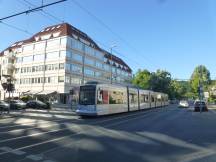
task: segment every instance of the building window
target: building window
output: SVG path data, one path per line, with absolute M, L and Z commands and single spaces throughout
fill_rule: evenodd
M 44 54 L 40 54 L 38 55 L 34 55 L 34 61 L 44 61 Z
M 70 76 L 65 76 L 65 83 L 70 83 Z
M 59 52 L 57 51 L 53 52 L 50 52 L 46 54 L 46 58 L 47 60 L 58 59 L 59 57 Z
M 96 73 L 95 71 L 95 76 L 98 77 L 103 77 L 103 76 L 102 72 L 97 71 Z
M 66 63 L 65 66 L 66 71 L 71 71 L 70 66 L 70 64 Z
M 45 42 L 40 42 L 42 43 L 36 43 L 35 46 L 35 50 L 41 50 L 45 49 L 45 44 L 46 46 Z
M 67 43 L 67 38 L 61 38 L 61 45 L 66 45 Z
M 101 52 L 96 50 L 95 53 L 95 57 L 103 61 L 104 57 L 104 56 Z
M 84 44 L 72 38 L 71 40 L 72 48 L 82 51 L 84 51 Z
M 85 75 L 94 76 L 94 71 L 88 68 L 86 68 L 85 67 L 84 72 Z
M 72 59 L 78 62 L 82 62 L 82 58 L 83 59 L 81 55 L 74 53 L 72 55 Z
M 82 72 L 82 67 L 78 65 L 72 64 L 71 67 L 72 72 L 79 73 L 81 74 Z
M 60 58 L 65 58 L 63 57 L 72 58 L 72 52 L 70 51 L 60 51 Z
M 95 65 L 95 61 L 89 58 L 85 58 L 85 64 L 93 66 Z
M 53 40 L 48 40 L 47 43 L 47 47 L 58 47 L 60 43 L 59 40 L 60 39 L 57 39 Z
M 15 71 L 16 74 L 19 73 L 20 69 L 18 68 L 16 68 Z
M 82 79 L 78 78 L 71 77 L 71 83 L 74 84 L 81 84 L 81 80 Z
M 85 48 L 85 52 L 90 55 L 93 56 L 95 56 L 95 50 L 92 48 L 86 45 Z
M 23 47 L 23 51 L 26 52 L 24 51 L 29 51 L 33 50 L 33 44 L 31 45 L 27 45 Z
M 106 71 L 110 71 L 110 66 L 106 64 L 104 64 L 104 68 Z
M 59 65 L 59 69 L 64 69 L 64 63 L 60 63 Z
M 24 58 L 23 56 L 23 61 L 24 63 L 33 61 L 33 56 L 25 56 Z
M 103 68 L 103 64 L 100 62 L 96 61 L 95 65 L 97 66 L 95 67 L 102 69 Z
M 64 76 L 59 76 L 58 78 L 58 82 L 64 82 Z
M 23 59 L 23 57 L 17 57 L 16 60 L 17 63 L 21 63 Z

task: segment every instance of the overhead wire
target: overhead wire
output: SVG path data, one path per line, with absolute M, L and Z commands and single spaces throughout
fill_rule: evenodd
M 50 18 L 49 19 L 51 18 L 56 21 L 60 22 L 64 22 L 65 21 L 51 14 L 50 13 L 43 10 L 39 10 L 42 11 L 39 13 L 47 18 L 49 18 L 43 14 L 49 15 Z M 134 63 L 140 65 L 138 66 L 142 66 L 144 65 L 140 63 L 134 59 L 132 59 L 132 58 L 125 55 L 124 55 L 118 51 L 114 49 L 113 48 L 113 52 L 125 58 L 130 61 L 133 61 Z M 7 26 L 15 29 L 25 33 L 29 35 L 33 35 L 33 34 L 29 32 L 29 31 L 12 25 L 2 22 L 0 22 L 1 23 Z M 116 33 L 114 32 L 113 32 L 111 28 L 98 18 L 89 11 L 88 10 L 84 10 L 89 14 L 97 19 L 97 21 L 98 21 L 104 25 L 102 26 L 106 26 L 107 29 L 114 34 Z M 34 7 L 37 6 L 32 3 L 26 0 L 23 0 L 23 2 L 20 0 L 18 0 L 18 1 L 26 6 L 29 5 L 31 5 L 27 7 Z M 111 48 L 107 45 L 105 45 L 105 44 L 98 41 L 95 42 L 97 42 L 103 46 L 107 48 Z M 80 5 L 79 5 L 80 4 L 76 2 L 78 1 L 72 0 L 78 5 L 81 7 L 79 8 L 86 9 L 84 8 Z M 122 36 L 117 36 L 120 38 L 124 40 L 124 39 L 120 37 Z M 25 4 L 23 3 L 24 1 L 25 3 Z
M 33 33 L 29 32 L 29 31 L 16 26 L 6 23 L 2 21 L 0 21 L 0 24 L 2 24 L 9 27 L 24 33 L 29 35 L 33 35 Z
M 52 14 L 51 14 L 48 12 L 43 10 L 39 10 L 41 15 L 47 18 L 48 15 L 50 19 L 51 18 L 50 20 L 56 23 L 63 22 L 65 21 L 63 20 L 61 20 L 61 19 L 57 17 Z M 18 0 L 19 2 L 28 7 L 36 7 L 36 5 L 26 0 Z
M 82 10 L 87 13 L 87 14 L 93 18 L 100 24 L 103 26 L 117 38 L 120 40 L 127 46 L 135 51 L 136 51 L 136 53 L 140 54 L 140 51 L 138 50 L 125 39 L 120 35 L 112 30 L 111 27 L 110 27 L 103 21 L 91 12 L 85 7 L 79 3 L 79 2 L 75 0 L 71 0 L 70 2 L 71 2 L 77 6 Z M 154 61 L 152 61 L 148 58 L 146 56 L 142 55 L 142 57 L 146 59 L 148 61 L 144 61 L 148 63 L 149 63 L 154 66 L 155 66 L 153 62 Z M 140 55 L 135 55 L 138 56 L 140 57 Z

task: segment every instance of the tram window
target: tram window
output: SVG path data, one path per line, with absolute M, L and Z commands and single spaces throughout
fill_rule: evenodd
M 109 104 L 123 104 L 124 102 L 124 96 L 123 92 L 117 91 L 109 91 Z
M 148 95 L 145 95 L 145 97 L 144 102 L 148 102 Z
M 151 102 L 155 102 L 155 100 L 153 96 L 151 96 Z
M 98 90 L 97 96 L 98 94 L 97 100 L 97 104 L 109 104 L 108 95 L 108 91 L 104 90 Z
M 130 103 L 133 103 L 131 104 L 136 103 L 138 102 L 138 99 L 137 94 L 134 94 L 130 93 L 129 95 Z
M 80 93 L 79 104 L 84 105 L 94 105 L 95 103 L 95 87 L 93 86 L 81 86 L 80 89 Z
M 144 103 L 145 101 L 145 95 L 141 95 L 140 98 L 140 103 Z

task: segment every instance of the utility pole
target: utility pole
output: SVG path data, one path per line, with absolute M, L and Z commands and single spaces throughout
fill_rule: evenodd
M 202 73 L 202 64 L 199 69 L 199 100 L 202 101 L 203 99 L 203 91 L 202 78 L 203 78 Z M 202 111 L 202 105 L 200 101 L 200 114 Z

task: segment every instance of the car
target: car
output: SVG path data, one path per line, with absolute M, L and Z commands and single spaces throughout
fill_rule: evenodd
M 43 101 L 35 100 L 31 100 L 27 102 L 27 107 L 37 109 L 50 109 L 50 105 L 47 103 L 41 102 Z
M 10 105 L 10 109 L 25 109 L 26 107 L 26 103 L 21 100 L 10 100 L 6 102 Z
M 189 106 L 189 105 L 188 101 L 184 100 L 181 100 L 179 103 L 179 107 L 186 108 L 190 107 Z
M 194 106 L 194 111 L 196 112 L 200 112 L 200 107 L 202 110 L 203 111 L 208 111 L 207 105 L 205 101 L 203 101 L 197 100 L 199 101 L 195 101 Z
M 4 101 L 0 101 L 0 112 L 2 115 L 2 112 L 7 111 L 9 114 L 10 109 L 10 105 Z

